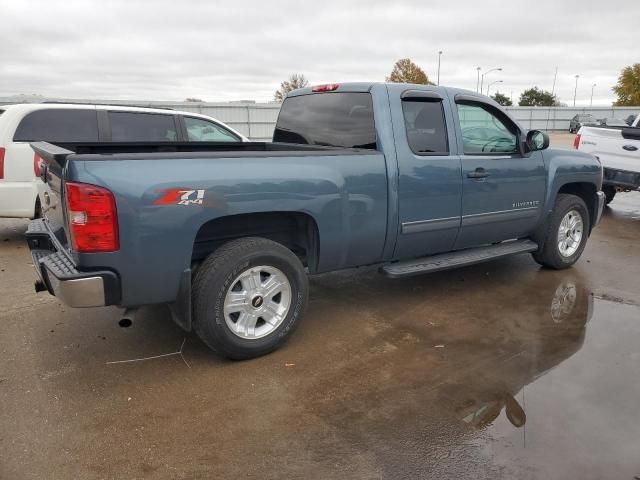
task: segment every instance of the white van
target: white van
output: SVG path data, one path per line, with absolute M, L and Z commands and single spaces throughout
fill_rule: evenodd
M 31 141 L 44 141 L 69 143 L 90 142 L 141 142 L 182 141 L 237 142 L 248 141 L 244 136 L 221 122 L 203 115 L 166 109 L 101 105 L 41 103 L 36 104 L 0 105 L 0 217 L 21 217 L 34 218 L 40 215 L 40 198 L 46 187 L 40 179 L 39 160 L 29 145 Z

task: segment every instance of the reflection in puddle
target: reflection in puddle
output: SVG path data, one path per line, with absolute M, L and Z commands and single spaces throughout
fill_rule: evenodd
M 633 391 L 619 400 L 628 409 L 640 396 L 640 381 L 628 386 L 629 376 L 639 380 L 637 361 L 624 368 L 603 358 L 593 365 L 595 352 L 615 352 L 627 359 L 637 349 L 631 341 L 623 354 L 619 337 L 628 329 L 629 338 L 640 338 L 639 308 L 597 300 L 575 271 L 555 273 L 541 270 L 523 280 L 502 282 L 506 278 L 493 278 L 477 289 L 464 282 L 457 288 L 449 276 L 444 284 L 449 294 L 442 299 L 437 291 L 424 301 L 419 281 L 405 282 L 402 287 L 385 285 L 386 292 L 379 302 L 375 300 L 375 285 L 361 295 L 370 299 L 372 315 L 378 315 L 370 343 L 387 345 L 384 349 L 374 348 L 336 369 L 338 355 L 334 358 L 332 370 L 320 372 L 307 394 L 316 400 L 308 405 L 342 438 L 341 445 L 359 445 L 374 459 L 384 478 L 468 478 L 592 478 L 593 468 L 615 458 L 615 472 L 631 473 L 631 463 L 640 456 L 640 451 L 609 455 L 601 439 L 601 430 L 611 430 L 607 422 L 620 415 L 620 408 L 598 403 L 624 389 Z M 640 432 L 632 423 L 625 423 L 622 436 L 609 438 L 610 444 L 639 442 Z M 593 447 L 591 462 L 585 460 L 575 444 Z M 335 279 L 324 287 L 340 289 L 340 281 Z M 611 478 L 611 471 L 594 478 Z M 394 313 L 402 304 L 405 315 Z M 601 404 L 593 418 L 593 404 Z M 425 294 L 439 285 L 427 285 Z M 354 305 L 362 299 L 352 298 Z

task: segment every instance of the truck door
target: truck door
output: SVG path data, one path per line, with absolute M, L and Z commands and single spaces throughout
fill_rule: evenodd
M 477 97 L 458 94 L 455 98 L 455 112 L 460 128 L 459 148 L 461 152 L 462 176 L 462 222 L 460 232 L 455 244 L 456 249 L 468 247 L 528 236 L 534 229 L 541 214 L 545 191 L 546 173 L 542 153 L 537 151 L 523 157 L 519 144 L 520 132 L 518 126 L 501 110 Z
M 461 166 L 459 157 L 451 154 L 455 146 L 455 139 L 451 109 L 445 108 L 444 99 L 436 89 L 415 87 L 404 91 L 399 95 L 390 95 L 399 174 L 398 194 L 399 230 L 394 255 L 394 259 L 417 257 L 451 250 L 459 230 L 461 218 Z

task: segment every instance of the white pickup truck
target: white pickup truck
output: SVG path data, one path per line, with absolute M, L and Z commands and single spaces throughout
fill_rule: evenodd
M 640 191 L 640 115 L 638 115 L 630 127 L 609 127 L 583 126 L 578 132 L 574 141 L 574 147 L 582 151 L 593 154 L 599 158 L 603 166 L 604 172 L 602 189 L 606 196 L 606 204 L 611 203 L 617 191 Z

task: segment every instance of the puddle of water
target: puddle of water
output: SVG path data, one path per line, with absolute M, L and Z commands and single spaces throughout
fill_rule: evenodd
M 583 346 L 580 350 L 555 368 L 523 388 L 514 398 L 526 413 L 526 423 L 518 428 L 507 419 L 508 407 L 504 409 L 479 442 L 483 452 L 495 465 L 502 467 L 516 478 L 630 478 L 640 474 L 640 425 L 637 421 L 640 395 L 640 309 L 636 306 L 595 299 L 593 320 L 588 326 Z

